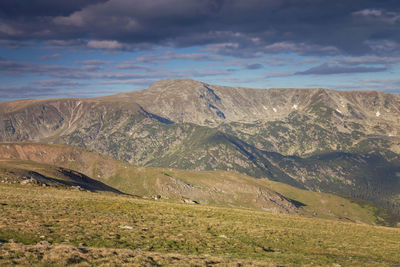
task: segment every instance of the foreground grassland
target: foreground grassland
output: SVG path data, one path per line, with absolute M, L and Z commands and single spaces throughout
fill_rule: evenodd
M 400 229 L 365 225 L 248 210 L 198 205 L 171 203 L 166 200 L 160 201 L 147 200 L 107 193 L 94 193 L 17 185 L 0 184 L 0 266 L 17 264 L 46 266 L 51 265 L 78 264 L 83 266 L 92 264 L 153 266 L 160 265 L 229 265 L 233 264 L 252 265 L 283 265 L 287 266 L 302 265 L 382 266 L 398 266 L 400 262 Z
M 399 220 L 398 216 L 394 215 L 389 211 L 368 202 L 343 198 L 337 195 L 314 192 L 300 189 L 283 183 L 275 182 L 265 179 L 257 179 L 243 174 L 218 170 L 214 171 L 204 171 L 184 170 L 135 166 L 115 159 L 79 148 L 70 146 L 27 143 L 0 143 L 0 180 L 9 179 L 21 182 L 21 176 L 28 176 L 32 171 L 48 178 L 45 182 L 50 186 L 55 181 L 71 184 L 76 184 L 81 179 L 72 179 L 59 169 L 66 168 L 79 172 L 104 184 L 101 185 L 93 181 L 80 186 L 96 191 L 111 191 L 103 185 L 109 186 L 128 194 L 150 198 L 159 195 L 163 198 L 173 199 L 179 202 L 183 199 L 190 199 L 206 205 L 213 205 L 260 210 L 278 213 L 286 213 L 328 219 L 387 226 L 396 226 Z

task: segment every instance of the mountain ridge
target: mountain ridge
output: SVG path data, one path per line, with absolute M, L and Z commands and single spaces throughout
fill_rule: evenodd
M 83 98 L 63 98 L 18 100 L 14 101 L 2 102 L 0 106 L 2 112 L 9 112 L 3 107 L 7 107 L 12 112 L 25 107 L 26 105 L 43 104 L 62 101 L 74 101 L 80 103 L 84 102 L 93 104 L 106 103 L 136 103 L 152 112 L 159 111 L 154 109 L 162 99 L 177 98 L 180 100 L 194 100 L 198 101 L 200 99 L 190 99 L 192 94 L 197 94 L 196 97 L 201 99 L 204 98 L 213 105 L 224 100 L 226 96 L 241 98 L 234 101 L 228 100 L 237 104 L 242 102 L 242 108 L 251 105 L 257 107 L 253 110 L 251 122 L 261 118 L 258 116 L 268 114 L 271 118 L 263 118 L 268 120 L 286 116 L 290 113 L 289 111 L 301 110 L 312 102 L 323 101 L 338 109 L 337 113 L 343 115 L 346 111 L 350 116 L 352 111 L 348 111 L 347 104 L 362 104 L 357 101 L 357 97 L 366 97 L 375 98 L 372 107 L 386 102 L 387 113 L 391 111 L 399 112 L 399 108 L 392 105 L 392 109 L 388 109 L 390 104 L 396 104 L 400 103 L 400 96 L 393 94 L 374 91 L 345 91 L 320 88 L 308 89 L 310 88 L 279 88 L 259 89 L 240 87 L 217 86 L 189 79 L 166 79 L 155 83 L 147 89 L 101 97 Z M 368 112 L 368 118 L 384 117 L 385 112 L 374 109 Z M 236 116 L 228 117 L 218 117 L 232 121 L 239 121 Z M 193 121 L 171 120 L 177 122 L 190 122 L 199 124 L 199 121 Z M 259 101 L 261 97 L 269 97 L 266 102 L 262 103 Z M 284 98 L 290 99 L 290 103 L 286 103 L 281 95 L 285 95 Z M 242 100 L 251 96 L 259 99 L 244 100 Z M 283 115 L 278 113 L 279 109 L 284 110 Z M 341 103 L 329 103 L 333 100 L 339 101 Z M 309 94 L 309 99 L 302 96 Z M 280 108 L 279 104 L 285 104 L 285 106 Z M 386 119 L 391 119 L 391 116 L 387 115 Z M 369 103 L 363 103 L 369 108 Z M 170 104 L 175 102 L 161 102 Z M 278 99 L 272 99 L 278 95 Z M 215 109 L 215 106 L 208 108 Z M 224 94 L 222 98 L 219 94 Z M 376 104 L 376 99 L 380 102 Z M 292 95 L 287 96 L 288 92 Z M 163 113 L 162 109 L 159 115 Z M 13 106 L 17 105 L 17 109 Z
M 189 122 L 204 125 L 209 121 L 209 125 L 216 125 L 223 121 L 239 121 L 253 122 L 259 120 L 264 121 L 274 120 L 286 117 L 293 111 L 305 109 L 314 102 L 322 100 L 339 114 L 349 117 L 374 118 L 380 117 L 391 120 L 393 118 L 387 114 L 393 112 L 400 113 L 398 106 L 400 102 L 400 96 L 372 91 L 347 92 L 324 89 L 255 89 L 239 87 L 216 86 L 187 79 L 179 80 L 174 79 L 157 82 L 145 90 L 131 93 L 135 100 L 143 106 L 148 105 L 149 111 L 165 116 L 172 121 L 181 122 Z M 210 108 L 206 111 L 197 109 L 191 113 L 187 106 L 198 102 Z M 367 110 L 373 107 L 369 103 L 381 104 L 386 101 L 388 106 L 385 114 L 383 110 Z M 153 99 L 151 103 L 147 103 L 145 97 L 154 93 L 161 94 Z M 360 96 L 370 100 L 363 105 L 356 100 Z M 204 119 L 197 116 L 201 111 L 211 117 Z M 176 100 L 175 102 L 168 98 L 171 93 Z M 349 110 L 347 104 L 358 105 Z M 167 106 L 173 106 L 174 110 L 169 110 Z M 223 117 L 217 115 L 218 111 L 222 113 Z M 179 119 L 174 113 L 184 117 Z
M 64 144 L 78 146 L 141 166 L 170 167 L 184 169 L 238 171 L 256 177 L 264 177 L 311 190 L 340 194 L 349 197 L 359 197 L 400 212 L 400 100 L 400 96 L 377 92 L 346 92 L 322 89 L 246 89 L 212 85 L 187 79 L 181 80 L 162 80 L 145 90 L 102 97 L 82 99 L 35 100 L 0 103 L 0 141 L 13 142 L 29 141 Z

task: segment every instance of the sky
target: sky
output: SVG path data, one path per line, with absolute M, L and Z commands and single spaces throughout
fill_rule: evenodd
M 258 88 L 324 88 L 342 90 L 374 90 L 400 94 L 400 0 L 188 0 L 4 0 L 0 0 L 0 101 L 31 98 L 86 97 L 99 96 L 144 89 L 158 80 L 169 78 L 190 78 L 212 84 Z

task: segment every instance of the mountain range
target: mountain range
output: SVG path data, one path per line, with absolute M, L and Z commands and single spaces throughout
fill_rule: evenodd
M 334 193 L 342 196 L 367 200 L 384 207 L 399 215 L 400 211 L 400 95 L 369 91 L 338 91 L 323 89 L 255 89 L 209 85 L 205 83 L 188 79 L 170 79 L 157 82 L 145 90 L 97 98 L 26 100 L 0 103 L 0 142 L 32 142 L 78 146 L 96 152 L 139 166 L 201 170 L 222 170 L 238 172 L 258 178 L 264 178 L 317 192 Z

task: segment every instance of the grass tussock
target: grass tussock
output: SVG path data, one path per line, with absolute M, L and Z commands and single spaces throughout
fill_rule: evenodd
M 78 192 L 60 189 L 0 184 L 0 265 L 62 265 L 66 264 L 91 265 L 204 265 L 210 260 L 222 265 L 238 264 L 251 265 L 267 265 L 271 264 L 288 265 L 332 265 L 333 263 L 350 266 L 395 266 L 400 264 L 398 256 L 400 249 L 400 229 L 365 225 L 248 210 L 185 204 L 138 199 L 132 197 L 101 193 Z

